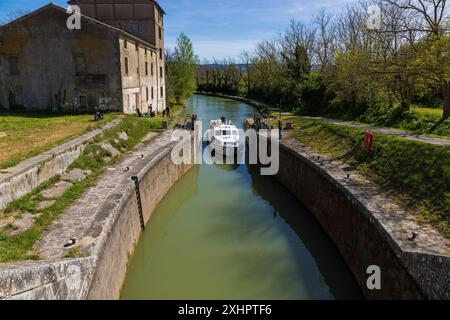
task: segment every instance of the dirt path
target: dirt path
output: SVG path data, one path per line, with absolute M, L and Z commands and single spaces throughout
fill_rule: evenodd
M 333 119 L 318 117 L 305 117 L 305 118 L 322 121 L 323 122 L 335 124 L 359 129 L 368 130 L 372 132 L 384 134 L 406 138 L 412 140 L 446 147 L 450 147 L 450 140 L 441 138 L 437 138 L 425 135 L 416 134 L 394 129 L 377 127 L 372 126 L 368 125 L 357 124 L 349 122 Z

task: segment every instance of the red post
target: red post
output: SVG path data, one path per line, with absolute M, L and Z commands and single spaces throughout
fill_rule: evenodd
M 372 151 L 374 139 L 374 135 L 372 133 L 368 132 L 366 132 L 364 136 L 364 143 L 367 148 L 368 154 L 370 156 Z

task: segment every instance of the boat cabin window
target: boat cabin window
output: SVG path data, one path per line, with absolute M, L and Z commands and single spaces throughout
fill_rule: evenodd
M 215 136 L 238 136 L 238 131 L 234 130 L 215 130 Z

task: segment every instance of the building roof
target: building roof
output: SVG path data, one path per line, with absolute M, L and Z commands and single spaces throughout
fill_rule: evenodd
M 165 10 L 162 7 L 156 0 L 150 0 L 153 1 L 158 8 L 163 14 L 166 14 Z M 66 2 L 69 4 L 72 4 L 72 1 L 70 0 Z
M 166 14 L 165 10 L 163 9 L 157 1 L 154 1 L 157 7 L 161 10 L 163 14 Z
M 157 51 L 156 46 L 144 40 L 121 29 L 117 28 L 105 23 L 100 21 L 84 15 L 80 13 L 80 17 L 85 20 L 93 23 L 101 27 L 122 35 L 133 40 L 151 48 Z M 67 9 L 53 3 L 50 3 L 36 10 L 8 23 L 4 25 L 0 26 L 0 29 L 5 29 L 11 26 L 21 22 L 35 15 L 50 9 L 55 9 L 66 14 L 67 14 Z

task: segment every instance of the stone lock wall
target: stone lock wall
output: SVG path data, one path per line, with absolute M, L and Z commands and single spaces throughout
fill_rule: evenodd
M 63 258 L 37 262 L 25 262 L 13 264 L 0 264 L 0 299 L 47 299 L 66 300 L 99 299 L 107 300 L 120 298 L 120 293 L 128 268 L 128 264 L 142 233 L 139 216 L 135 185 L 131 177 L 138 176 L 145 223 L 149 221 L 155 208 L 177 180 L 193 167 L 193 164 L 176 164 L 171 161 L 171 151 L 179 152 L 178 148 L 197 141 L 193 134 L 191 141 L 177 142 L 172 142 L 170 138 L 170 132 L 165 132 L 153 142 L 128 156 L 129 160 L 135 165 L 130 172 L 119 174 L 113 174 L 115 183 L 110 194 L 96 205 L 97 210 L 85 210 L 86 220 L 92 220 L 84 236 L 93 242 L 86 244 L 86 257 L 77 259 L 67 259 Z M 146 150 L 150 152 L 144 161 L 140 160 L 137 155 Z M 108 180 L 102 182 L 109 187 Z M 101 179 L 98 186 L 101 186 Z
M 123 195 L 119 201 L 111 199 L 107 200 L 105 210 L 112 210 L 111 206 L 116 203 L 114 210 L 121 212 L 105 239 L 98 254 L 98 261 L 90 290 L 87 299 L 118 299 L 127 271 L 129 260 L 132 256 L 142 233 L 138 213 L 138 207 L 135 192 L 134 185 L 131 181 L 123 190 Z M 175 182 L 191 169 L 193 165 L 175 165 L 171 160 L 170 156 L 171 148 L 166 148 L 150 163 L 142 166 L 134 171 L 140 182 L 140 189 L 145 223 L 149 221 L 154 210 L 159 203 Z
M 450 257 L 426 252 L 416 252 L 405 250 L 375 216 L 358 198 L 365 195 L 352 193 L 337 180 L 325 169 L 309 157 L 281 143 L 280 150 L 280 170 L 277 176 L 278 180 L 290 190 L 308 209 L 320 223 L 337 247 L 349 267 L 366 298 L 375 299 L 449 299 L 450 291 L 448 285 L 449 281 Z M 381 290 L 369 290 L 367 286 L 367 268 L 373 265 L 379 266 L 381 270 Z

